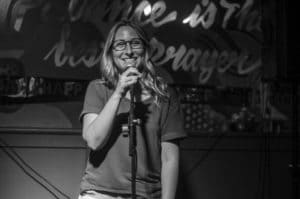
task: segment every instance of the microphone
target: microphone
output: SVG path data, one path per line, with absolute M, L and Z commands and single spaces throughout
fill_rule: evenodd
M 132 104 L 134 101 L 134 96 L 135 84 L 137 83 L 130 85 L 130 89 L 129 87 L 130 91 L 129 90 L 130 93 L 130 97 Z M 127 63 L 126 66 L 127 68 L 134 67 L 132 68 L 137 68 L 136 63 L 134 62 L 129 62 L 131 63 Z
M 134 99 L 134 94 L 135 84 L 131 85 L 130 86 L 130 92 L 129 90 L 130 94 L 130 98 L 133 103 Z

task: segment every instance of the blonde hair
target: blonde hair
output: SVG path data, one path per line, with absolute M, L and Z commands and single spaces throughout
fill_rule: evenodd
M 150 58 L 151 46 L 148 38 L 146 34 L 142 28 L 134 22 L 126 20 L 122 20 L 113 26 L 109 33 L 103 49 L 102 54 L 100 65 L 100 68 L 103 78 L 115 87 L 118 81 L 119 76 L 119 72 L 113 61 L 112 54 L 112 46 L 117 30 L 122 26 L 128 26 L 135 30 L 138 35 L 143 42 L 145 47 L 143 63 L 142 62 L 143 68 L 142 72 L 143 74 L 140 82 L 144 88 L 150 92 L 154 96 L 156 105 L 158 104 L 164 99 L 170 97 L 167 89 L 167 85 L 162 78 L 158 76 L 155 70 L 154 65 Z

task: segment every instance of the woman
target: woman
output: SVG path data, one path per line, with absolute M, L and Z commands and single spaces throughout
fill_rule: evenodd
M 122 21 L 113 26 L 109 33 L 104 47 L 100 67 L 104 79 L 92 81 L 87 88 L 83 110 L 80 117 L 83 123 L 83 137 L 91 151 L 85 172 L 82 181 L 80 199 L 131 198 L 131 158 L 128 154 L 129 138 L 122 129 L 128 122 L 128 115 L 131 99 L 130 88 L 134 89 L 133 96 L 135 104 L 134 115 L 140 120 L 140 124 L 136 126 L 137 154 L 136 189 L 137 198 L 166 199 L 171 199 L 175 198 L 178 174 L 179 154 L 178 140 L 186 136 L 184 132 L 179 109 L 179 104 L 174 95 L 161 78 L 158 78 L 149 56 L 151 50 L 148 38 L 143 30 L 137 25 L 130 21 Z

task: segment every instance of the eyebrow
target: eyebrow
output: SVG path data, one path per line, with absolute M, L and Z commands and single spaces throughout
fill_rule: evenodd
M 129 40 L 119 39 L 113 40 L 116 41 L 130 41 L 136 39 L 141 40 L 143 39 L 136 37 L 138 38 L 133 38 Z

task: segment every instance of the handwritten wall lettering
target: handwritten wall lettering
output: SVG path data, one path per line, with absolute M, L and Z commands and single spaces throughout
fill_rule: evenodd
M 213 24 L 214 23 L 217 11 L 217 8 L 214 3 L 210 2 L 211 3 L 207 6 L 205 11 L 201 14 L 203 9 L 202 8 L 199 4 L 196 5 L 192 13 L 185 19 L 185 23 L 189 23 L 189 24 L 192 28 L 196 27 L 200 24 L 206 29 L 210 28 Z
M 154 48 L 152 58 L 153 62 L 158 66 L 162 66 L 169 61 L 173 62 L 172 63 L 172 70 L 175 71 L 182 70 L 188 72 L 199 72 L 199 83 L 203 84 L 207 82 L 212 75 L 213 71 L 217 71 L 219 73 L 224 73 L 230 69 L 236 67 L 238 74 L 244 75 L 252 72 L 256 69 L 261 66 L 261 62 L 260 58 L 254 61 L 249 59 L 248 52 L 239 53 L 235 51 L 230 51 L 224 50 L 220 52 L 216 50 L 206 50 L 190 48 L 189 50 L 183 43 L 177 50 L 173 45 L 166 48 L 164 44 L 153 37 L 151 40 L 151 44 Z M 68 56 L 64 54 L 64 43 L 62 42 L 56 44 L 44 58 L 44 60 L 49 60 L 51 55 L 54 55 L 54 62 L 57 67 L 61 67 L 67 63 L 72 67 L 75 67 L 82 64 L 89 68 L 95 66 L 100 60 L 100 56 L 96 57 L 92 56 L 88 58 L 84 56 L 81 57 L 76 60 L 73 56 Z
M 146 0 L 141 1 L 134 9 L 131 0 L 107 0 L 107 3 L 100 3 L 96 1 L 92 1 L 91 3 L 86 3 L 83 0 L 82 6 L 86 6 L 86 9 L 81 9 L 76 13 L 71 12 L 74 19 L 78 19 L 80 16 L 86 20 L 96 20 L 101 21 L 105 19 L 106 21 L 113 22 L 120 18 L 125 18 L 136 19 L 144 25 L 149 24 L 156 28 L 168 23 L 175 21 L 179 18 L 184 17 L 184 23 L 188 24 L 192 28 L 201 27 L 205 29 L 211 28 L 216 22 L 216 16 L 223 19 L 221 26 L 225 29 L 227 28 L 232 18 L 236 18 L 238 22 L 237 26 L 239 30 L 245 30 L 249 31 L 256 30 L 260 30 L 260 25 L 261 25 L 259 12 L 253 8 L 254 4 L 254 0 L 246 0 L 235 3 L 230 2 L 227 0 L 202 0 L 194 6 L 194 8 L 187 17 L 182 16 L 178 17 L 180 13 L 175 10 L 167 14 L 165 13 L 167 6 L 165 1 L 157 1 L 152 4 Z M 147 16 L 144 15 L 144 9 L 149 6 L 152 8 L 151 13 Z M 72 3 L 74 0 L 71 0 L 71 5 Z
M 184 23 L 188 23 L 190 27 L 194 28 L 200 25 L 205 29 L 209 29 L 215 22 L 216 16 L 220 10 L 225 10 L 222 22 L 222 28 L 226 29 L 230 20 L 234 17 L 238 19 L 238 29 L 241 30 L 245 29 L 248 31 L 256 30 L 261 31 L 260 26 L 261 24 L 259 12 L 257 10 L 253 10 L 254 0 L 245 0 L 243 5 L 236 3 L 229 2 L 226 0 L 220 0 L 219 4 L 219 10 L 217 5 L 212 1 L 202 0 L 202 5 L 197 4 L 191 14 L 186 18 L 185 17 Z M 234 15 L 235 11 L 237 13 Z
M 166 16 L 161 19 L 158 19 L 162 17 L 166 10 L 166 5 L 164 1 L 159 1 L 154 4 L 153 4 L 151 12 L 149 16 L 149 18 L 144 21 L 142 21 L 142 15 L 144 11 L 145 8 L 150 5 L 151 7 L 151 5 L 148 1 L 144 0 L 136 7 L 134 14 L 132 17 L 138 19 L 138 21 L 140 21 L 142 25 L 147 25 L 145 24 L 151 23 L 153 27 L 158 27 L 163 25 L 172 21 L 175 21 L 177 17 L 177 11 L 173 11 Z
M 226 13 L 225 13 L 222 25 L 223 28 L 226 28 L 228 23 L 228 21 L 231 17 L 232 16 L 236 9 L 240 8 L 240 5 L 236 3 L 230 3 L 225 0 L 221 0 L 220 3 L 221 6 L 227 9 Z
M 69 10 L 72 20 L 81 20 L 91 22 L 96 25 L 104 37 L 111 26 L 117 19 L 124 18 L 135 19 L 141 22 L 142 25 L 150 25 L 154 28 L 159 28 L 169 23 L 175 22 L 184 19 L 182 26 L 188 26 L 193 31 L 205 29 L 216 33 L 216 37 L 212 36 L 207 32 L 203 31 L 203 35 L 208 38 L 211 45 L 209 48 L 205 47 L 188 47 L 186 41 L 176 42 L 177 45 L 167 45 L 153 37 L 150 42 L 154 45 L 153 58 L 155 63 L 162 66 L 168 62 L 172 64 L 171 67 L 172 71 L 177 71 L 182 70 L 188 72 L 198 72 L 200 83 L 206 83 L 214 72 L 223 73 L 234 70 L 238 74 L 244 75 L 252 72 L 261 66 L 261 56 L 252 50 L 260 47 L 259 41 L 251 45 L 252 52 L 249 46 L 244 42 L 241 35 L 251 34 L 251 37 L 261 38 L 261 17 L 256 0 L 231 1 L 229 0 L 199 0 L 193 5 L 189 5 L 189 10 L 185 16 L 178 10 L 172 10 L 168 9 L 167 1 L 151 1 L 143 0 L 134 4 L 131 0 L 105 0 L 107 1 L 87 0 L 80 1 L 74 0 L 70 0 L 69 5 Z M 90 68 L 95 67 L 100 60 L 100 56 L 98 51 L 84 55 L 79 56 L 68 53 L 64 39 L 60 37 L 60 40 L 51 47 L 42 59 L 45 61 L 54 61 L 54 67 L 67 67 L 74 68 L 80 65 Z M 20 24 L 16 26 L 20 31 L 23 18 L 28 10 L 41 6 L 49 6 L 50 1 L 45 4 L 41 4 L 30 1 L 30 4 L 25 4 L 26 0 L 21 0 L 17 1 L 10 1 L 12 9 L 6 11 L 7 15 L 0 15 L 0 23 L 13 25 Z M 241 37 L 236 38 L 230 34 L 231 30 L 237 32 Z M 41 8 L 41 16 L 44 16 L 48 9 Z M 151 12 L 145 14 L 144 9 L 151 7 Z M 213 27 L 223 30 L 217 33 Z M 222 36 L 222 31 L 228 35 Z M 5 26 L 0 24 L 0 28 Z M 74 5 L 78 3 L 82 5 Z
M 46 56 L 42 59 L 46 61 L 46 60 L 50 59 L 51 55 L 54 55 L 54 63 L 56 67 L 61 67 L 66 64 L 67 64 L 72 67 L 75 67 L 81 64 L 82 64 L 88 68 L 94 67 L 100 60 L 100 55 L 98 54 L 94 54 L 82 56 L 76 59 L 75 58 L 73 55 L 67 55 L 64 53 L 66 48 L 65 47 L 66 45 L 64 40 L 60 40 L 59 42 L 55 44 L 52 48 L 46 55 Z M 103 46 L 103 44 L 99 44 L 102 46 Z
M 165 1 L 158 1 L 152 4 L 146 0 L 141 1 L 134 9 L 132 3 L 132 2 L 128 0 L 123 1 L 121 0 L 114 0 L 95 4 L 94 2 L 90 4 L 83 10 L 80 11 L 84 13 L 74 13 L 74 19 L 77 19 L 80 15 L 85 20 L 91 20 L 98 24 L 104 21 L 110 22 L 114 22 L 122 18 L 134 19 L 138 21 L 143 25 L 151 24 L 154 27 L 159 27 L 165 24 L 176 20 L 178 11 L 173 11 L 169 13 L 165 13 L 167 8 Z M 151 6 L 151 12 L 146 17 L 144 13 L 145 8 Z
M 188 72 L 199 72 L 199 83 L 206 83 L 211 76 L 214 70 L 220 73 L 224 73 L 230 69 L 236 67 L 238 73 L 243 75 L 248 74 L 252 72 L 261 66 L 261 59 L 253 60 L 249 59 L 248 52 L 243 52 L 239 53 L 235 51 L 228 51 L 224 50 L 220 52 L 216 49 L 212 50 L 208 50 L 196 49 L 193 48 L 187 49 L 185 45 L 181 44 L 177 51 L 174 46 L 170 46 L 167 48 L 160 42 L 156 38 L 152 38 L 151 43 L 155 48 L 154 53 L 152 58 L 154 62 L 158 65 L 162 65 L 171 60 L 173 60 L 172 65 L 172 69 L 176 71 L 181 69 Z
M 102 17 L 98 19 L 100 19 L 107 18 L 108 21 L 115 21 L 119 19 L 120 18 L 127 18 L 133 8 L 133 6 L 131 0 L 116 0 L 112 1 L 108 2 L 107 0 L 106 5 L 100 4 L 99 3 L 96 10 L 94 7 L 90 7 L 90 9 L 86 12 L 92 12 L 90 13 L 102 11 L 102 13 L 99 13 Z M 98 15 L 98 13 L 96 14 L 97 15 Z
M 25 0 L 11 1 L 13 0 L 7 0 L 5 1 L 0 1 L 0 28 L 6 28 L 8 24 L 10 26 L 9 27 L 14 29 L 14 30 L 19 32 L 23 23 L 24 15 L 25 17 L 26 12 L 38 6 L 39 3 L 31 1 Z
M 92 21 L 105 19 L 108 21 L 114 21 L 118 19 L 118 17 L 135 18 L 145 25 L 151 23 L 154 27 L 158 27 L 170 22 L 175 21 L 178 17 L 178 11 L 173 11 L 164 16 L 167 6 L 165 1 L 157 1 L 152 5 L 146 0 L 141 1 L 134 9 L 132 4 L 132 0 L 107 0 L 106 4 L 96 1 L 92 1 L 89 4 L 87 1 L 83 1 L 82 5 L 86 9 L 80 9 L 76 12 L 72 12 L 72 5 L 76 3 L 72 0 L 70 2 L 69 9 L 71 13 L 71 19 L 76 20 L 80 17 L 82 17 L 86 20 L 90 19 Z M 245 30 L 249 31 L 256 30 L 261 31 L 261 17 L 258 10 L 253 8 L 254 0 L 245 0 L 242 2 L 236 3 L 228 2 L 228 0 L 213 1 L 211 0 L 202 0 L 200 4 L 199 3 L 194 6 L 194 10 L 186 17 L 186 23 L 188 23 L 190 27 L 194 28 L 200 25 L 204 28 L 209 29 L 216 21 L 216 16 L 223 12 L 224 14 L 222 24 L 222 28 L 227 28 L 232 17 L 238 18 L 238 22 L 237 26 L 239 30 Z M 0 27 L 6 24 L 10 24 L 13 26 L 17 23 L 19 23 L 18 30 L 20 29 L 25 15 L 27 11 L 38 6 L 38 3 L 30 2 L 30 5 L 24 0 L 15 1 L 11 1 L 12 7 L 11 13 L 7 13 L 6 15 L 0 15 Z M 144 9 L 150 5 L 152 9 L 149 16 L 144 16 L 143 13 Z M 133 15 L 129 16 L 133 8 L 134 10 Z M 9 6 L 4 6 L 8 9 Z M 9 10 L 2 10 L 5 12 Z M 41 15 L 44 16 L 45 13 Z
M 239 20 L 238 25 L 238 29 L 243 30 L 250 32 L 254 30 L 261 32 L 261 17 L 260 13 L 256 10 L 250 11 L 253 9 L 254 1 L 255 0 L 246 0 L 242 8 L 243 9 L 240 9 L 236 15 L 236 16 Z

